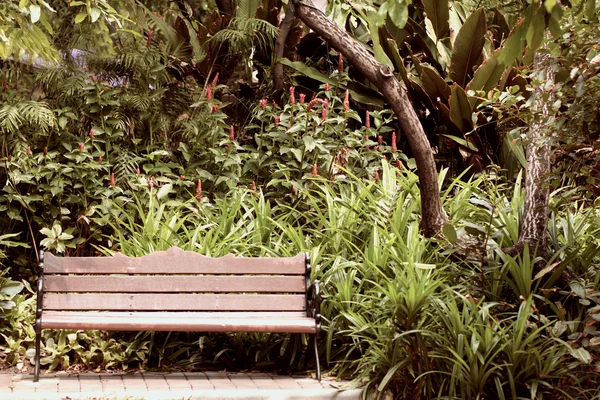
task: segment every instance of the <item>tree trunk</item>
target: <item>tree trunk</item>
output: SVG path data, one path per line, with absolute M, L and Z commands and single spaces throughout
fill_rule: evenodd
M 283 57 L 285 48 L 286 41 L 294 20 L 294 9 L 290 0 L 286 12 L 285 17 L 280 26 L 278 35 L 275 46 L 276 60 L 276 64 L 274 65 L 272 74 L 273 76 L 275 90 L 280 91 L 284 88 L 284 84 L 283 65 L 277 61 Z
M 553 88 L 547 94 L 542 83 L 535 86 L 536 99 L 534 103 L 534 121 L 530 128 L 526 145 L 526 158 L 527 162 L 525 180 L 525 189 L 526 193 L 523 218 L 518 241 L 510 253 L 519 254 L 527 244 L 530 250 L 543 257 L 548 254 L 549 240 L 548 226 L 549 214 L 549 197 L 550 189 L 546 183 L 551 171 L 549 134 L 548 127 L 551 118 L 550 107 L 554 100 Z M 535 57 L 534 66 L 539 74 L 537 79 L 542 82 L 554 82 L 554 73 L 551 65 L 547 65 L 549 56 L 538 53 Z
M 441 205 L 441 200 L 437 180 L 438 175 L 432 150 L 422 126 L 410 101 L 405 87 L 401 84 L 388 67 L 380 63 L 360 44 L 318 10 L 305 3 L 294 2 L 296 15 L 302 22 L 322 37 L 335 49 L 340 52 L 368 79 L 379 89 L 394 112 L 408 141 L 415 158 L 420 185 L 422 215 L 421 230 L 426 237 L 432 237 L 441 233 L 443 226 L 447 221 L 447 217 Z

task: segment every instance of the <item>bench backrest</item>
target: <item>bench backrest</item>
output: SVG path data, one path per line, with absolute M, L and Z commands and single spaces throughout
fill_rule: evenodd
M 308 261 L 304 254 L 286 258 L 238 258 L 231 255 L 218 258 L 213 258 L 175 248 L 132 259 L 119 253 L 112 257 L 57 257 L 49 253 L 43 255 L 43 308 L 47 310 L 78 310 L 165 311 L 305 311 Z

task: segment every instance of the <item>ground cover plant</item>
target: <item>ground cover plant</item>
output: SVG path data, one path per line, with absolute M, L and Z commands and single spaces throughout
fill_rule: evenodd
M 174 246 L 212 256 L 291 256 L 308 250 L 323 290 L 324 333 L 319 348 L 330 375 L 349 378 L 366 387 L 366 396 L 409 399 L 598 398 L 600 365 L 600 213 L 598 209 L 599 58 L 597 1 L 511 3 L 431 1 L 374 1 L 354 7 L 333 1 L 327 7 L 334 21 L 367 47 L 405 88 L 437 167 L 431 183 L 440 193 L 424 190 L 423 170 L 396 106 L 381 96 L 380 81 L 370 82 L 351 56 L 331 42 L 332 49 L 291 20 L 279 18 L 279 10 L 288 6 L 277 1 L 217 1 L 216 8 L 203 1 L 87 2 L 19 0 L 0 5 L 0 266 L 0 363 L 5 368 L 28 369 L 33 355 L 33 319 L 37 253 L 41 248 L 64 255 L 109 255 L 117 250 L 134 257 Z M 92 370 L 137 368 L 267 370 L 285 373 L 314 369 L 306 337 L 294 335 L 68 331 L 44 331 L 42 364 L 46 369 Z M 445 219 L 436 234 L 422 205 L 438 196 Z M 274 83 L 268 78 L 278 65 L 286 67 Z M 275 40 L 284 44 L 273 58 Z

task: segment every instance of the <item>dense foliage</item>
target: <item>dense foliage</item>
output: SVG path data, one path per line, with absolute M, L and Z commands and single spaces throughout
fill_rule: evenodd
M 33 357 L 36 261 L 39 248 L 67 255 L 102 255 L 120 251 L 133 257 L 175 246 L 209 255 L 286 256 L 309 250 L 324 292 L 325 331 L 320 349 L 332 375 L 351 377 L 377 395 L 404 398 L 595 398 L 600 380 L 600 216 L 594 196 L 598 194 L 600 105 L 597 1 L 574 1 L 569 8 L 555 2 L 502 4 L 437 1 L 366 2 L 361 8 L 334 1 L 328 7 L 336 21 L 373 50 L 377 59 L 390 66 L 404 83 L 436 153 L 443 206 L 450 220 L 439 237 L 427 239 L 419 232 L 421 201 L 414 160 L 397 121 L 375 89 L 337 54 L 295 24 L 287 40 L 285 93 L 274 92 L 269 77 L 275 61 L 272 55 L 282 4 L 277 1 L 217 1 L 217 9 L 202 1 L 106 2 L 11 0 L 0 5 L 0 250 L 0 363 L 25 370 Z M 50 369 L 190 368 L 265 369 L 285 372 L 312 369 L 312 358 L 302 335 L 151 333 L 44 331 L 42 364 Z M 554 100 L 545 138 L 552 143 L 554 171 L 545 184 L 553 189 L 550 207 L 550 252 L 542 258 L 532 247 L 517 255 L 507 252 L 519 239 L 525 196 L 522 186 L 527 127 L 538 117 L 531 85 L 551 86 Z M 557 81 L 539 81 L 530 48 L 542 48 L 550 57 Z

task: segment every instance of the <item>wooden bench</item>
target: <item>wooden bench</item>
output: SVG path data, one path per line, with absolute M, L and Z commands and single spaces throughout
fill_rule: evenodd
M 299 333 L 312 334 L 317 368 L 317 379 L 321 380 L 317 346 L 317 339 L 321 326 L 319 286 L 317 282 L 310 283 L 311 268 L 308 253 L 288 258 L 238 258 L 231 255 L 219 258 L 212 258 L 175 248 L 136 258 L 117 254 L 112 257 L 58 257 L 41 251 L 36 314 L 36 347 L 34 381 L 39 381 L 40 363 L 40 342 L 42 329 L 82 329 L 122 331 L 266 332 Z

